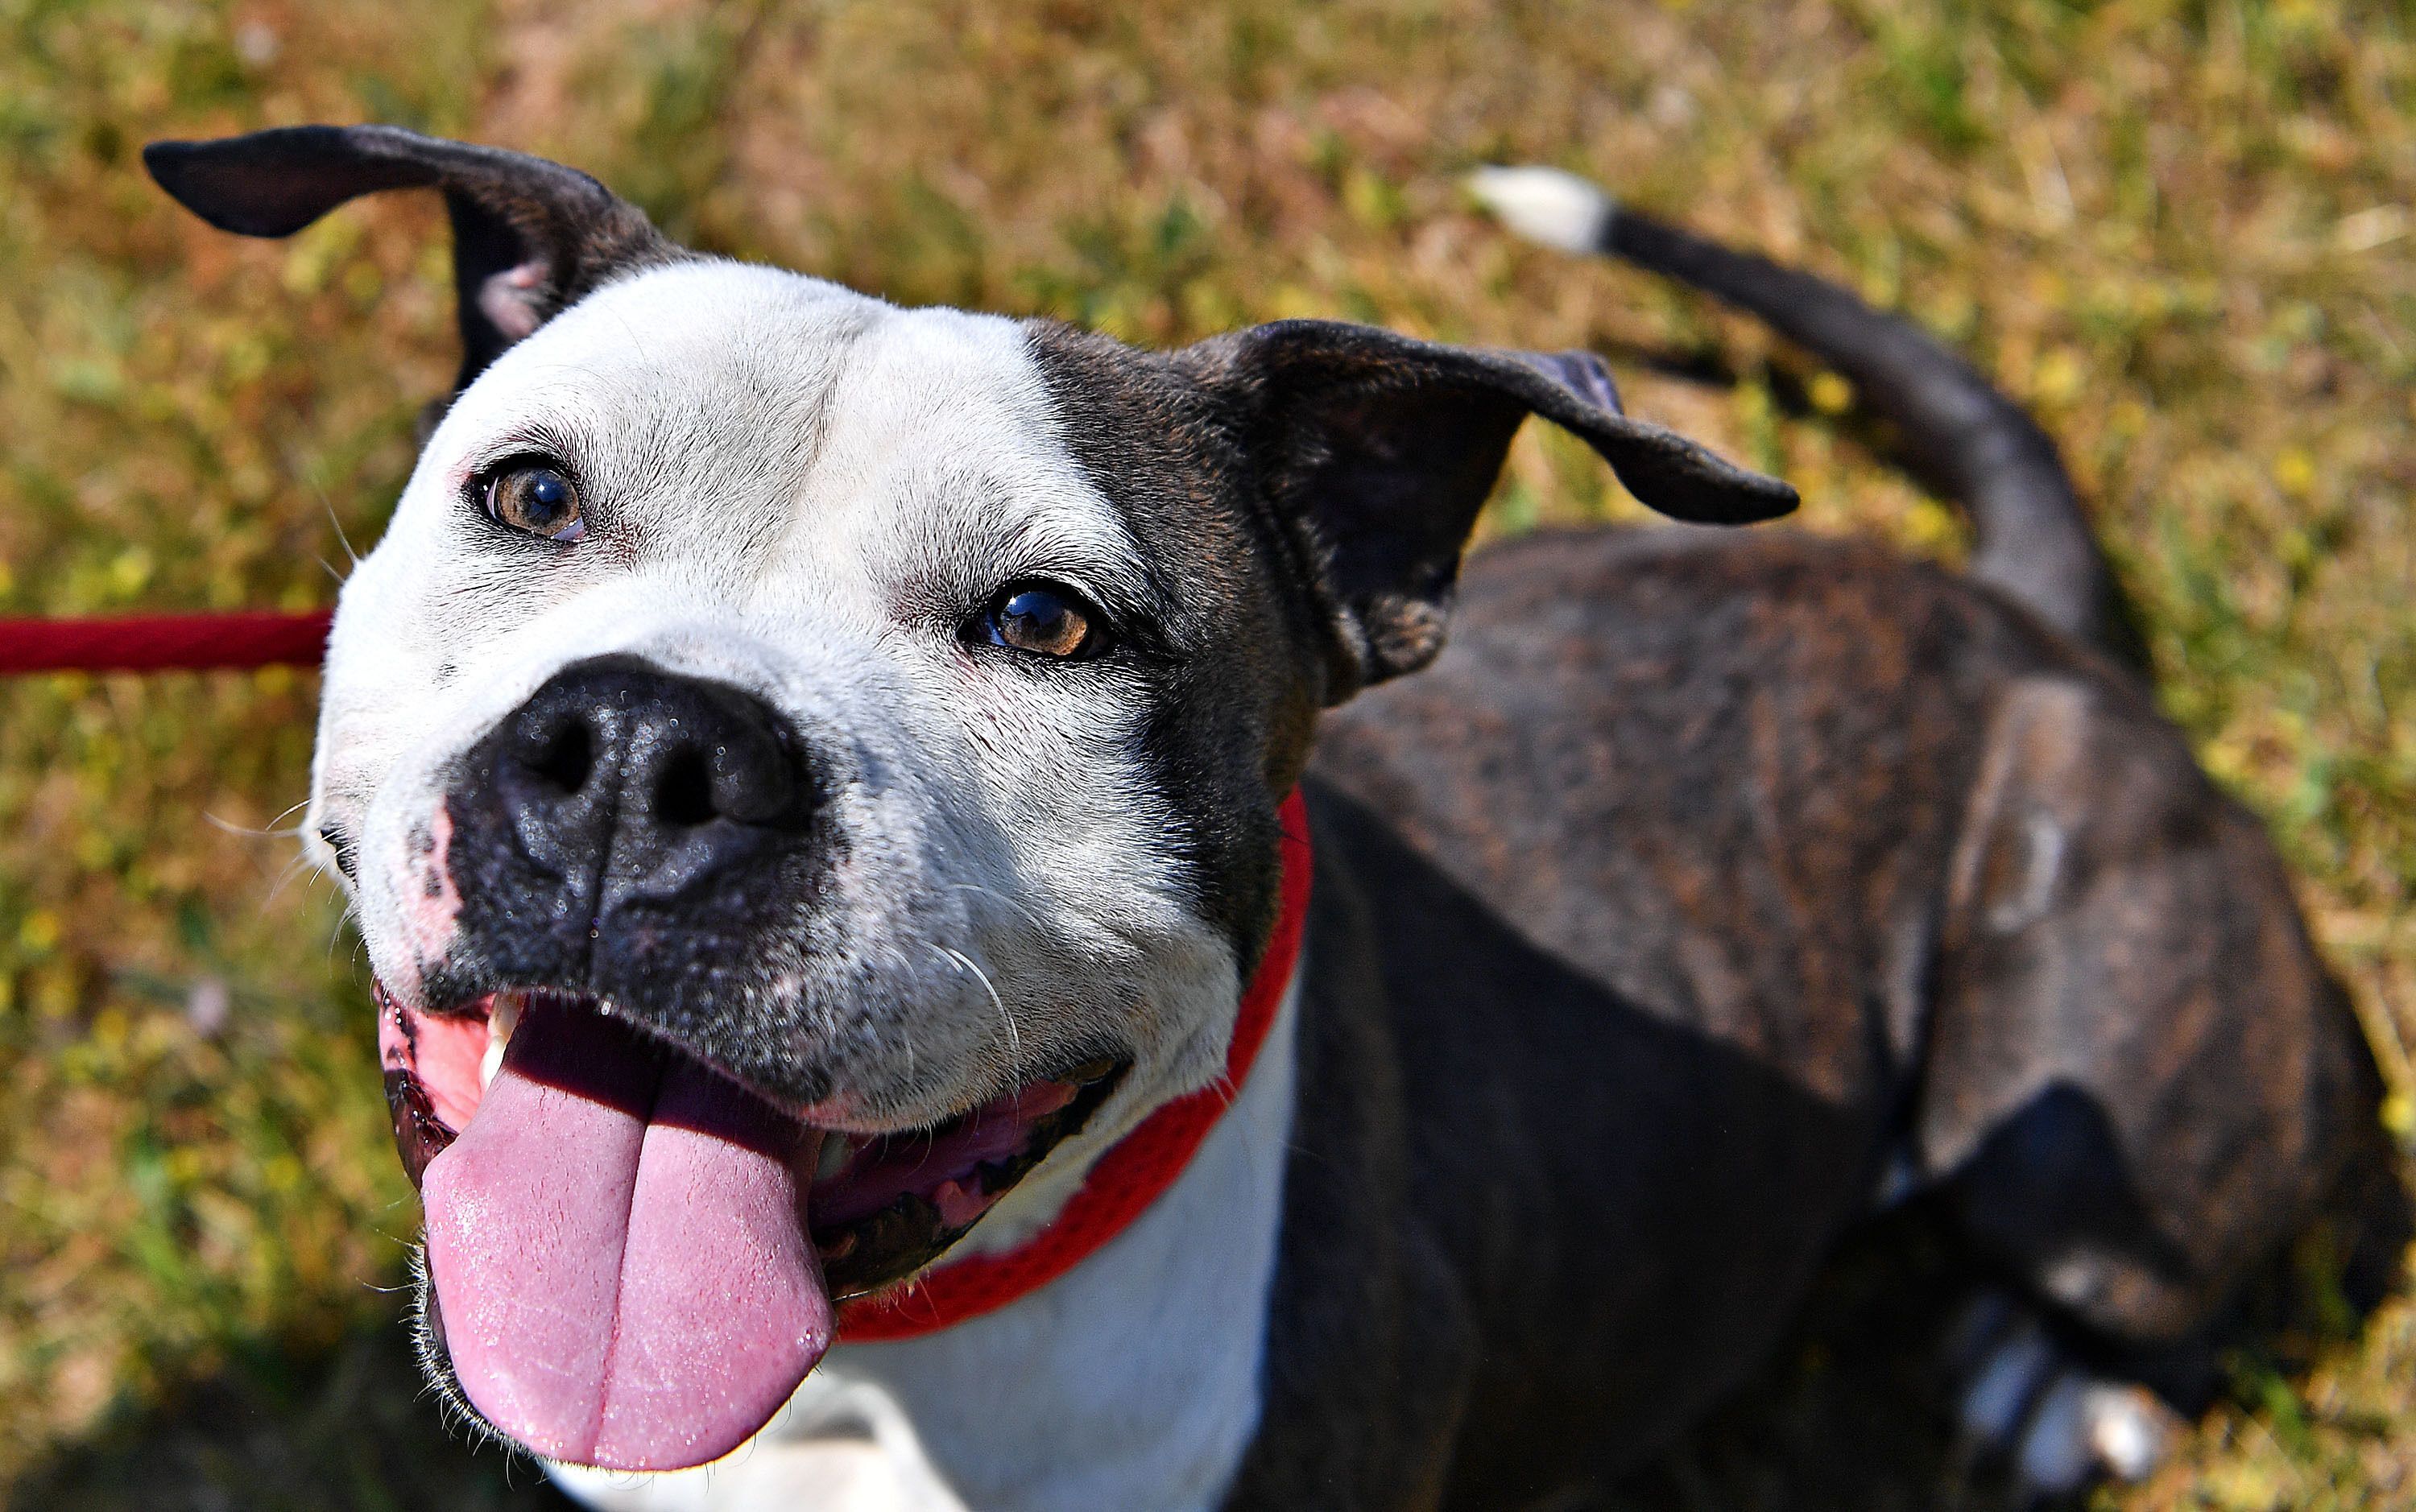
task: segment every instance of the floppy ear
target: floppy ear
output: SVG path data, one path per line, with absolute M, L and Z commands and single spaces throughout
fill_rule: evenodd
M 621 273 L 689 256 L 657 232 L 643 214 L 584 173 L 527 155 L 422 136 L 398 127 L 306 126 L 205 142 L 159 142 L 144 147 L 144 166 L 168 193 L 214 227 L 251 237 L 287 237 L 358 195 L 402 187 L 437 187 L 445 196 L 453 231 L 459 321 L 465 354 L 455 390 L 466 387 L 500 352 L 589 292 Z
M 1589 352 L 1545 354 L 1434 345 L 1371 327 L 1321 321 L 1285 321 L 1202 342 L 1174 359 L 1220 399 L 1236 424 L 1279 527 L 1305 548 L 1336 635 L 1327 701 L 1336 703 L 1362 686 L 1419 668 L 1438 654 L 1463 546 L 1520 423 L 1534 413 L 1584 438 L 1642 502 L 1678 520 L 1732 525 L 1777 517 L 1795 507 L 1796 492 L 1784 483 L 1734 467 L 1673 431 L 1625 417 L 1608 370 Z

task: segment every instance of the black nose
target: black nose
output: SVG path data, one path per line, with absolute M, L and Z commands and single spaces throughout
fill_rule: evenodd
M 816 803 L 812 774 L 788 722 L 762 698 L 734 686 L 669 672 L 635 656 L 615 655 L 576 663 L 556 674 L 472 752 L 456 817 L 457 845 L 508 845 L 518 891 L 553 891 L 538 913 L 561 917 L 584 912 L 592 927 L 632 906 L 654 912 L 708 906 L 710 893 L 772 861 L 806 829 Z M 464 817 L 484 835 L 461 834 Z M 456 873 L 474 857 L 456 853 Z

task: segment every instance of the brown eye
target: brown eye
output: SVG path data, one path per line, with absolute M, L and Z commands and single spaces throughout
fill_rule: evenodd
M 566 544 L 580 539 L 585 533 L 578 489 L 564 472 L 550 465 L 523 463 L 509 466 L 493 475 L 486 486 L 484 500 L 489 516 L 511 529 Z
M 1004 589 L 974 627 L 980 637 L 992 644 L 1058 659 L 1082 659 L 1102 653 L 1108 640 L 1095 615 L 1073 591 L 1049 584 L 1022 584 Z

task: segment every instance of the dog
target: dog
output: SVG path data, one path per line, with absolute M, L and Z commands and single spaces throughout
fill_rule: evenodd
M 598 1505 L 1415 1508 L 1578 1505 L 1652 1455 L 1769 1355 L 1841 1234 L 1908 1190 L 1941 1204 L 2018 1313 L 2116 1350 L 2184 1341 L 2310 1213 L 2375 1124 L 2378 1074 L 2260 828 L 2204 778 L 2136 676 L 2103 651 L 2111 586 L 2046 438 L 1942 348 L 1835 289 L 1533 175 L 1484 187 L 1515 223 L 1572 247 L 1636 258 L 1759 312 L 1855 382 L 1976 519 L 1971 575 L 1797 532 L 1712 529 L 1535 534 L 1461 560 L 1513 433 L 1533 414 L 1582 437 L 1644 504 L 1695 526 L 1744 526 L 1787 513 L 1793 492 L 1626 413 L 1597 358 L 1452 348 L 1336 322 L 1284 321 L 1155 354 L 1047 322 L 894 307 L 812 278 L 682 250 L 594 179 L 541 159 L 375 127 L 305 127 L 146 149 L 154 178 L 218 228 L 281 237 L 369 191 L 435 187 L 451 218 L 464 365 L 383 538 L 344 584 L 326 658 L 307 845 L 344 887 L 373 968 L 397 1144 L 425 1202 L 424 1355 L 444 1398 Z M 2047 1490 L 2153 1454 L 2138 1395 L 2024 1336 L 1983 1356 L 1969 1401 Z M 936 1326 L 909 1326 L 916 1306 L 1012 1272 L 1026 1279 Z M 1063 1233 L 1144 1190 L 1069 1263 Z

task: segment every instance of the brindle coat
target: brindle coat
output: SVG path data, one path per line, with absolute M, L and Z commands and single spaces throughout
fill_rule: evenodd
M 1899 1147 L 1945 1195 L 1979 1252 L 2115 1340 L 2162 1343 L 2202 1325 L 2242 1272 L 2302 1224 L 2371 1116 L 2379 1088 L 2349 1010 L 2311 950 L 2269 844 L 2125 676 L 1971 582 L 1860 543 L 1676 531 L 1537 536 L 1475 558 L 1441 660 L 1327 716 L 1310 789 L 1319 861 L 1295 1129 L 1261 1430 L 1230 1505 L 1264 1508 L 1563 1505 L 1636 1464 L 1761 1360 Z

